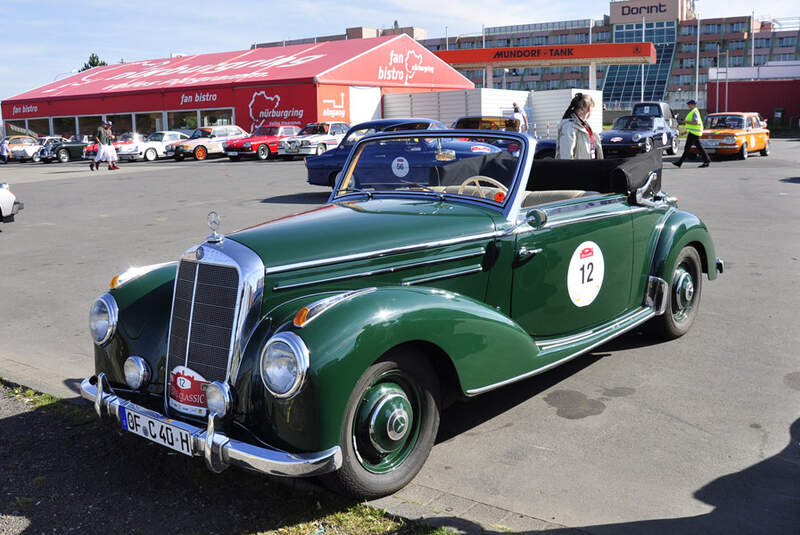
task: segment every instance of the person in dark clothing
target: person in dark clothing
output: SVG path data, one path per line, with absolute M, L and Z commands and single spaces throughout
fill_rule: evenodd
M 675 166 L 680 167 L 689 154 L 690 147 L 695 146 L 703 159 L 703 163 L 699 167 L 708 167 L 710 164 L 710 158 L 700 142 L 700 139 L 703 133 L 702 120 L 699 110 L 696 105 L 696 101 L 693 99 L 686 102 L 690 109 L 685 119 L 685 125 L 687 136 L 683 152 L 680 158 L 677 162 L 672 162 Z

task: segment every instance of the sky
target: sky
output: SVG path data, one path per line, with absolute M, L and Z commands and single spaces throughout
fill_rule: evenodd
M 108 63 L 168 57 L 172 53 L 194 54 L 247 49 L 254 43 L 343 33 L 347 27 L 362 26 L 385 29 L 397 21 L 400 25 L 427 28 L 429 38 L 450 35 L 480 33 L 482 27 L 590 18 L 599 19 L 609 12 L 608 2 L 583 0 L 546 1 L 460 0 L 456 2 L 423 0 L 294 0 L 279 2 L 201 0 L 179 1 L 149 0 L 83 0 L 65 11 L 63 1 L 41 0 L 32 8 L 29 0 L 2 0 L 3 31 L 0 41 L 0 101 L 66 76 L 86 62 L 92 52 Z M 750 0 L 697 0 L 696 5 L 703 18 L 747 15 L 756 3 Z M 800 17 L 800 7 L 792 1 L 765 0 L 757 3 L 756 17 L 762 19 L 777 17 Z

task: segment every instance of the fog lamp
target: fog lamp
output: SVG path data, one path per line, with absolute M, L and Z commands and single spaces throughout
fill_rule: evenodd
M 127 358 L 124 364 L 124 374 L 127 385 L 132 389 L 139 389 L 149 383 L 151 376 L 150 367 L 146 361 L 140 356 L 132 356 Z
M 217 413 L 217 416 L 224 417 L 230 411 L 232 398 L 229 384 L 216 381 L 207 385 L 206 394 L 206 402 L 209 412 Z

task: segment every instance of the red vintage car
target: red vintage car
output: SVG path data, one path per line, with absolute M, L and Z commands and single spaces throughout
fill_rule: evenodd
M 289 136 L 294 136 L 301 130 L 298 126 L 278 124 L 269 124 L 257 128 L 249 137 L 230 140 L 224 144 L 224 151 L 231 160 L 238 160 L 243 156 L 256 156 L 261 160 L 267 160 L 277 154 L 279 140 Z
M 136 143 L 142 143 L 145 137 L 140 134 L 127 132 L 123 134 L 116 140 L 111 143 L 118 152 L 119 152 L 120 147 L 124 145 L 130 145 Z M 94 159 L 97 153 L 98 145 L 95 143 L 86 146 L 83 152 L 83 159 Z

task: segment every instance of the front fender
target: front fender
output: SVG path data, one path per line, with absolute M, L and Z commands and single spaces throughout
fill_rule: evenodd
M 692 245 L 697 249 L 701 259 L 703 271 L 707 274 L 709 280 L 714 280 L 718 276 L 714 244 L 706 226 L 700 219 L 692 214 L 682 211 L 675 211 L 665 220 L 654 254 L 651 269 L 651 274 L 669 282 L 672 276 L 672 270 L 676 259 L 681 250 L 688 245 Z
M 339 443 L 346 404 L 356 382 L 368 367 L 391 349 L 405 343 L 422 341 L 436 346 L 448 356 L 453 364 L 462 392 L 498 382 L 533 369 L 538 351 L 532 338 L 511 319 L 485 304 L 458 294 L 427 287 L 384 287 L 354 297 L 327 310 L 300 329 L 288 321 L 276 330 L 292 330 L 302 338 L 309 349 L 310 366 L 306 384 L 300 394 L 305 399 L 313 392 L 315 408 L 314 419 L 320 442 L 316 447 L 328 447 Z

